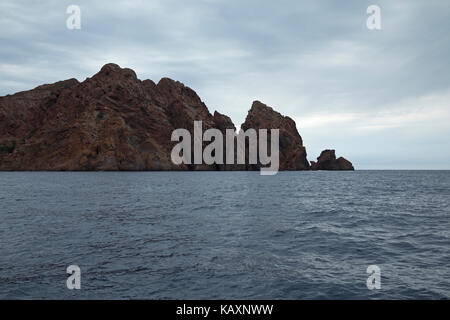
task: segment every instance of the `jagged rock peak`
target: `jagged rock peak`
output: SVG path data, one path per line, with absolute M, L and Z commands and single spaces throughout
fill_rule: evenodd
M 307 170 L 310 166 L 306 158 L 307 154 L 301 137 L 297 130 L 295 122 L 290 118 L 282 115 L 274 110 L 274 109 L 259 101 L 254 101 L 244 123 L 241 127 L 245 130 L 252 128 L 256 130 L 261 129 L 279 129 L 280 163 L 280 170 Z
M 135 80 L 137 80 L 137 76 L 134 70 L 133 70 L 129 68 L 122 68 L 118 65 L 113 63 L 108 63 L 103 66 L 100 70 L 94 77 L 106 77 L 114 79 L 121 78 L 131 78 Z
M 175 143 L 170 138 L 174 129 L 185 128 L 193 134 L 193 121 L 202 121 L 204 130 L 215 128 L 224 131 L 236 128 L 230 118 L 216 111 L 213 116 L 195 91 L 180 82 L 164 77 L 156 84 L 150 80 L 140 81 L 133 70 L 108 62 L 98 73 L 80 83 L 74 79 L 43 85 L 31 90 L 0 98 L 0 170 L 257 170 L 260 165 L 177 165 L 171 161 L 171 151 Z M 260 101 L 254 101 L 242 126 L 242 130 L 279 129 L 279 170 L 309 170 L 310 166 L 302 139 L 292 119 L 282 115 Z M 354 168 L 344 157 L 336 159 L 334 151 L 322 153 L 318 164 L 314 164 L 314 168 L 322 168 L 323 159 L 332 158 L 332 168 Z
M 273 113 L 281 117 L 284 117 L 278 112 L 277 112 L 271 107 L 257 100 L 253 101 L 251 108 L 249 111 L 249 113 L 265 113 L 269 114 Z

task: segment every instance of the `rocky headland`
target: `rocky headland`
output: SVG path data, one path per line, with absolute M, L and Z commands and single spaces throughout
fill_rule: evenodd
M 171 160 L 171 151 L 176 142 L 171 141 L 171 134 L 175 129 L 184 128 L 192 133 L 194 121 L 202 121 L 204 130 L 215 128 L 223 131 L 236 128 L 230 118 L 216 111 L 213 115 L 194 91 L 180 82 L 165 78 L 156 83 L 151 80 L 139 80 L 134 71 L 114 64 L 106 64 L 98 73 L 82 82 L 72 79 L 44 85 L 31 90 L 0 97 L 0 170 L 96 171 L 103 170 L 258 170 L 261 165 L 199 164 L 174 164 Z M 341 157 L 336 159 L 334 150 L 324 150 L 316 162 L 309 163 L 305 146 L 293 120 L 275 111 L 270 107 L 258 101 L 254 101 L 243 124 L 241 129 L 279 129 L 279 170 L 354 170 L 352 163 Z

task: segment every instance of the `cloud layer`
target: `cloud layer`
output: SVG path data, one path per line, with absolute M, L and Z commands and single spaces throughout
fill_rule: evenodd
M 295 119 L 307 147 L 310 159 L 315 159 L 323 148 L 336 148 L 338 154 L 351 159 L 358 168 L 399 168 L 450 169 L 450 127 L 450 64 L 449 20 L 450 6 L 447 1 L 348 1 L 316 0 L 304 1 L 208 0 L 186 1 L 163 0 L 159 1 L 53 1 L 39 2 L 3 0 L 0 4 L 0 96 L 75 76 L 81 81 L 97 72 L 104 63 L 112 62 L 134 69 L 141 79 L 150 78 L 156 81 L 165 76 L 181 81 L 195 90 L 210 108 L 230 115 L 236 124 L 242 123 L 252 101 L 258 99 Z M 376 31 L 366 29 L 366 8 L 374 3 L 381 7 L 382 30 Z M 66 29 L 66 8 L 72 4 L 81 6 L 81 30 Z

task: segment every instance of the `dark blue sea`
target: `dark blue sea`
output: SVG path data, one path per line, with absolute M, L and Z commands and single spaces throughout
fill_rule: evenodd
M 281 172 L 274 176 L 262 176 L 256 172 L 0 172 L 0 299 L 311 299 L 450 299 L 450 171 L 357 171 L 352 172 Z M 66 285 L 66 267 L 77 264 L 81 270 L 81 290 L 69 290 Z M 379 265 L 381 288 L 369 290 L 366 284 L 368 265 Z

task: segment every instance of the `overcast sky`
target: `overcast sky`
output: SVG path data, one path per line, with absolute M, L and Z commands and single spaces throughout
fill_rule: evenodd
M 450 169 L 450 0 L 330 1 L 322 0 L 300 1 L 227 0 L 63 1 L 36 1 L 0 0 L 0 95 L 10 94 L 60 80 L 74 77 L 81 81 L 97 72 L 104 64 L 111 62 L 134 69 L 141 80 L 149 78 L 157 82 L 162 77 L 169 77 L 182 82 L 196 91 L 212 112 L 217 111 L 229 115 L 238 127 L 244 120 L 253 100 L 259 100 L 294 119 L 306 146 L 309 160 L 314 160 L 324 148 L 335 148 L 338 156 L 343 156 L 352 161 L 357 169 Z M 66 27 L 67 7 L 73 3 L 81 7 L 81 30 L 70 30 Z M 366 8 L 373 3 L 381 8 L 381 30 L 368 30 Z

